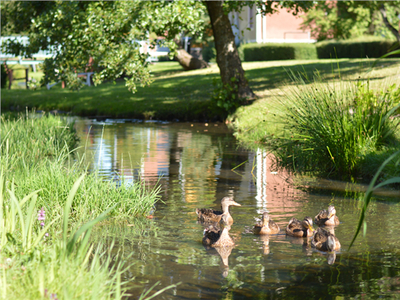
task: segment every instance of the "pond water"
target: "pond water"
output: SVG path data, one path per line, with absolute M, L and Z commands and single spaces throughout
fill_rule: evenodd
M 161 185 L 162 202 L 157 203 L 153 214 L 154 218 L 141 225 L 141 235 L 136 234 L 139 229 L 131 224 L 119 228 L 105 227 L 103 233 L 105 238 L 113 236 L 125 254 L 131 254 L 135 264 L 128 269 L 124 279 L 136 278 L 130 288 L 132 299 L 137 299 L 143 290 L 151 287 L 158 282 L 152 293 L 173 284 L 180 284 L 159 294 L 156 299 L 248 299 L 283 298 L 287 299 L 318 298 L 398 298 L 400 291 L 400 207 L 398 194 L 373 201 L 368 209 L 366 235 L 360 234 L 351 250 L 348 249 L 356 227 L 361 206 L 360 196 L 350 193 L 337 192 L 337 184 L 325 181 L 317 182 L 321 192 L 310 192 L 295 186 L 291 177 L 285 171 L 273 172 L 269 157 L 261 151 L 249 151 L 238 146 L 234 137 L 224 124 L 158 123 L 143 123 L 120 120 L 98 122 L 81 118 L 75 124 L 83 146 L 82 150 L 94 155 L 92 167 L 98 169 L 104 176 L 117 180 L 122 172 L 130 181 L 144 179 L 148 186 Z M 326 209 L 330 204 L 334 204 L 341 223 L 334 230 L 343 247 L 334 257 L 311 249 L 306 239 L 286 237 L 284 230 L 290 218 L 314 217 L 321 209 Z M 206 249 L 202 244 L 203 226 L 197 222 L 196 207 L 220 209 L 220 200 L 231 194 L 242 206 L 229 209 L 235 221 L 229 233 L 236 243 L 235 248 L 222 251 Z M 252 235 L 251 229 L 265 210 L 281 228 L 281 234 L 263 237 Z

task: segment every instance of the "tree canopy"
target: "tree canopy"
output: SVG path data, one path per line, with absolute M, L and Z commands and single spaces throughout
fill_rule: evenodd
M 332 38 L 343 39 L 358 37 L 365 35 L 371 35 L 388 37 L 393 36 L 400 42 L 400 38 L 398 30 L 399 22 L 398 16 L 400 13 L 400 0 L 393 1 L 320 1 L 316 2 L 314 7 L 304 17 L 303 29 L 310 29 L 313 34 L 319 40 L 323 40 Z
M 278 7 L 285 7 L 295 14 L 301 10 L 306 10 L 314 4 L 309 1 L 203 1 L 137 1 L 86 1 L 22 2 L 2 2 L 2 35 L 22 33 L 28 35 L 30 44 L 26 47 L 12 40 L 6 46 L 8 52 L 20 55 L 29 56 L 39 50 L 52 50 L 56 53 L 53 59 L 47 59 L 44 65 L 45 81 L 60 80 L 66 81 L 71 88 L 78 87 L 79 83 L 76 72 L 89 67 L 95 72 L 94 79 L 95 84 L 108 80 L 114 80 L 124 75 L 129 89 L 134 92 L 138 84 L 142 86 L 151 83 L 151 77 L 147 68 L 146 54 L 140 52 L 139 41 L 148 40 L 150 32 L 161 36 L 174 55 L 177 46 L 174 40 L 182 33 L 188 36 L 201 35 L 205 26 L 204 15 L 209 13 L 217 52 L 217 61 L 220 69 L 224 101 L 231 101 L 232 105 L 225 106 L 226 111 L 236 107 L 247 98 L 253 98 L 254 94 L 248 84 L 243 71 L 227 14 L 231 11 L 239 11 L 246 5 L 252 6 L 256 5 L 260 13 L 274 13 Z

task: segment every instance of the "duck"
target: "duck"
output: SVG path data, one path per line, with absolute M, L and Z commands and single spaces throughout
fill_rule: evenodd
M 307 216 L 301 221 L 299 220 L 294 217 L 290 220 L 286 228 L 286 234 L 290 236 L 297 237 L 311 237 L 313 234 L 314 229 L 313 228 L 313 223 L 311 218 Z
M 334 206 L 332 205 L 330 205 L 327 210 L 321 210 L 315 217 L 315 223 L 320 226 L 336 226 L 340 224 L 339 219 L 336 215 L 336 210 Z
M 321 227 L 319 227 L 314 233 L 311 242 L 312 247 L 316 248 L 318 250 L 326 252 L 339 251 L 341 247 L 341 245 L 337 237 L 331 233 L 327 230 Z
M 233 223 L 233 219 L 229 212 L 229 206 L 240 206 L 242 205 L 238 203 L 232 198 L 234 197 L 224 197 L 221 201 L 221 205 L 222 211 L 219 211 L 211 209 L 207 209 L 203 208 L 203 209 L 196 208 L 196 214 L 198 215 L 198 219 L 200 222 L 209 223 L 217 223 L 221 221 L 222 215 L 226 215 L 226 223 L 230 225 L 234 224 Z
M 228 216 L 224 214 L 221 218 L 220 225 L 222 225 L 223 229 L 222 230 L 214 224 L 207 227 L 204 231 L 202 242 L 204 246 L 219 247 L 231 247 L 235 245 L 234 241 L 232 239 L 229 235 L 229 231 L 231 227 L 227 222 L 228 220 Z
M 272 220 L 267 212 L 264 212 L 262 216 L 262 219 L 261 224 L 256 224 L 253 229 L 254 234 L 258 234 L 262 235 L 265 234 L 275 234 L 279 233 L 280 229 L 280 227 Z

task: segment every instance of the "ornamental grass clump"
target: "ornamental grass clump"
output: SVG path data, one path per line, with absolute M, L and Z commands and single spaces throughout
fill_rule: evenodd
M 395 85 L 384 87 L 379 90 L 372 90 L 368 82 L 359 81 L 352 83 L 342 81 L 325 84 L 316 80 L 310 83 L 300 76 L 293 76 L 296 85 L 287 92 L 285 99 L 280 101 L 282 111 L 279 121 L 284 129 L 282 134 L 265 136 L 264 141 L 276 156 L 279 165 L 289 166 L 294 170 L 301 173 L 310 173 L 332 178 L 346 180 L 356 180 L 360 175 L 361 165 L 366 155 L 385 147 L 389 147 L 397 141 L 395 132 L 399 124 L 399 118 L 393 117 L 400 105 L 400 87 Z

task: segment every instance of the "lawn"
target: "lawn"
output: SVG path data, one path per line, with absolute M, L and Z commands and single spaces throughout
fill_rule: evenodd
M 150 86 L 139 87 L 137 93 L 133 94 L 125 87 L 123 80 L 112 83 L 105 83 L 98 86 L 85 87 L 78 92 L 62 89 L 59 84 L 49 90 L 42 88 L 35 90 L 18 89 L 6 90 L 1 90 L 1 107 L 3 111 L 10 110 L 25 110 L 25 107 L 48 111 L 53 110 L 66 111 L 76 115 L 87 116 L 98 116 L 120 118 L 151 118 L 155 119 L 188 121 L 201 120 L 211 120 L 216 117 L 209 111 L 210 97 L 215 87 L 214 82 L 219 79 L 219 70 L 215 64 L 207 69 L 191 71 L 183 71 L 177 62 L 159 62 L 151 66 L 154 76 L 154 81 Z M 328 80 L 338 75 L 337 71 L 333 73 L 332 70 L 337 70 L 337 64 L 340 64 L 341 77 L 346 80 L 354 80 L 359 76 L 366 77 L 365 73 L 374 60 L 361 59 L 357 60 L 340 59 L 334 60 L 297 61 L 292 60 L 284 61 L 255 62 L 243 63 L 248 78 L 253 89 L 261 98 L 253 104 L 245 109 L 254 114 L 251 119 L 262 120 L 262 114 L 266 111 L 265 102 L 279 95 L 281 90 L 288 86 L 287 70 L 304 71 L 310 75 L 317 70 Z M 372 72 L 368 75 L 373 83 L 378 83 L 388 77 L 397 75 L 400 65 L 400 59 L 385 59 L 380 62 Z M 267 103 L 268 110 L 271 104 Z

